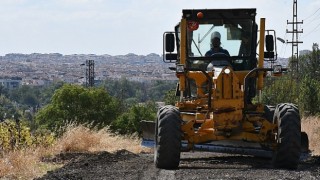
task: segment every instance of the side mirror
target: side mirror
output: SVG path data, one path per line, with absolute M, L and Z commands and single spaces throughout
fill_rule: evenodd
M 174 53 L 175 49 L 175 36 L 174 32 L 165 32 L 163 36 L 163 59 L 164 57 L 163 61 L 169 63 L 177 62 L 176 61 L 178 58 L 177 53 Z
M 175 46 L 175 38 L 173 33 L 168 33 L 170 34 L 165 34 L 165 51 L 168 52 L 174 52 Z
M 266 50 L 269 52 L 273 52 L 274 50 L 274 44 L 273 35 L 266 35 L 265 39 L 266 45 Z
M 273 35 L 266 35 L 265 40 L 266 52 L 264 52 L 264 57 L 267 58 L 273 59 L 274 57 L 274 42 Z

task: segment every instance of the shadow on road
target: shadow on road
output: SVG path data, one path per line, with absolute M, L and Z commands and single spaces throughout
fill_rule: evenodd
M 271 159 L 269 158 L 264 158 L 251 156 L 233 155 L 229 154 L 211 153 L 200 152 L 192 153 L 182 153 L 179 169 L 273 169 Z M 298 167 L 297 171 L 310 171 L 310 168 L 320 168 L 320 156 L 313 156 L 301 161 Z
M 218 155 L 220 156 L 216 156 L 194 157 L 182 157 L 181 160 L 179 168 L 182 169 L 249 169 L 247 168 L 256 169 L 268 169 L 272 168 L 271 163 L 271 159 L 267 158 L 262 158 L 250 156 L 224 155 L 225 156 Z

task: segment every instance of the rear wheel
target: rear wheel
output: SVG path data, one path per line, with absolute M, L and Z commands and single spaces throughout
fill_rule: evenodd
M 277 144 L 277 148 L 273 156 L 273 165 L 275 168 L 296 169 L 298 165 L 301 151 L 301 122 L 299 112 L 296 106 L 292 104 L 284 103 L 286 104 L 279 104 L 276 108 L 274 116 L 274 123 L 276 123 L 278 128 L 276 134 Z
M 156 128 L 155 147 L 154 158 L 155 164 L 157 168 L 168 169 L 174 169 L 178 167 L 180 161 L 181 139 L 181 121 L 180 114 L 176 107 L 172 106 L 165 106 L 158 111 L 158 115 L 156 124 Z

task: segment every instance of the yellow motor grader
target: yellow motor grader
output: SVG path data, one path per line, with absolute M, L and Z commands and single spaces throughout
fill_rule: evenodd
M 142 121 L 143 139 L 143 145 L 154 145 L 154 160 L 157 168 L 172 169 L 179 167 L 181 151 L 198 150 L 196 149 L 218 152 L 245 154 L 268 157 L 272 158 L 272 163 L 275 168 L 297 169 L 301 154 L 308 151 L 308 139 L 307 134 L 301 131 L 301 120 L 297 106 L 290 103 L 282 103 L 275 106 L 268 106 L 261 103 L 261 92 L 263 88 L 264 79 L 267 75 L 280 76 L 286 69 L 274 64 L 277 58 L 276 45 L 276 35 L 274 30 L 265 30 L 265 19 L 261 17 L 259 28 L 255 20 L 256 14 L 256 9 L 187 9 L 182 11 L 182 19 L 175 27 L 174 32 L 164 32 L 164 62 L 175 63 L 171 70 L 176 70 L 176 75 L 179 80 L 177 85 L 176 94 L 180 98 L 175 106 L 167 105 L 159 109 L 156 122 Z M 264 67 L 265 61 L 271 61 L 272 67 Z M 213 38 L 219 38 L 219 47 L 213 42 Z M 215 53 L 214 48 L 219 48 Z

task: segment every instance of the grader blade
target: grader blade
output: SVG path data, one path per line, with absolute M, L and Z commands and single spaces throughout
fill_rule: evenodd
M 148 141 L 153 141 L 155 137 L 155 122 L 151 121 L 143 121 L 145 120 L 141 121 L 142 137 L 144 142 L 145 140 Z
M 205 143 L 203 144 L 195 144 L 192 150 L 202 151 L 213 152 L 222 153 L 235 154 L 246 155 L 250 155 L 258 157 L 271 158 L 272 156 L 272 151 L 268 150 L 265 150 L 261 148 L 253 147 L 239 147 L 228 145 L 224 145 L 220 143 Z M 153 148 L 155 144 L 154 140 L 147 139 L 143 139 L 141 145 L 145 147 Z M 181 151 L 186 151 L 187 147 L 187 142 L 182 142 L 182 147 Z
M 211 152 L 224 153 L 231 154 L 248 155 L 265 158 L 272 158 L 273 154 L 273 151 L 271 150 L 261 148 L 252 146 L 250 147 L 244 147 L 238 146 L 240 147 L 233 146 L 229 144 L 223 145 L 222 143 L 218 143 L 212 142 L 213 143 L 195 144 L 193 149 L 191 150 L 204 151 Z M 145 147 L 153 148 L 155 144 L 154 140 L 147 139 L 143 139 L 141 145 Z M 306 151 L 302 150 L 300 156 L 300 160 L 304 160 L 310 157 L 312 155 L 311 154 L 310 150 Z M 182 142 L 182 151 L 187 148 L 187 142 Z

